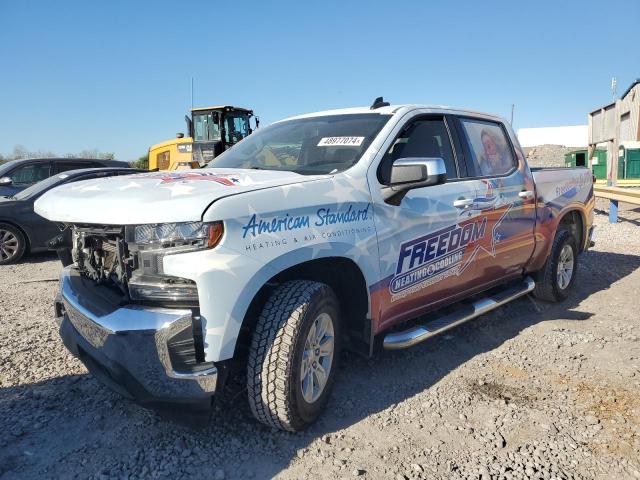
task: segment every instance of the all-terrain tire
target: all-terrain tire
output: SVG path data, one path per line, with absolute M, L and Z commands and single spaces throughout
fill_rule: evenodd
M 17 228 L 10 224 L 0 223 L 0 265 L 5 265 L 18 262 L 23 256 L 26 250 L 26 239 L 22 232 Z
M 247 376 L 248 398 L 252 413 L 260 422 L 277 429 L 292 431 L 302 430 L 317 419 L 325 407 L 333 382 L 339 356 L 340 322 L 339 302 L 333 290 L 327 284 L 311 281 L 296 280 L 287 282 L 279 286 L 268 299 L 257 321 L 249 353 Z M 304 399 L 302 382 L 303 354 L 308 361 L 308 352 L 305 347 L 313 325 L 315 334 L 320 317 L 325 322 L 330 318 L 333 330 L 333 352 L 325 385 L 317 392 L 319 396 L 310 402 Z
M 559 302 L 567 298 L 572 287 L 576 279 L 578 267 L 578 252 L 575 238 L 569 231 L 562 227 L 560 227 L 557 232 L 552 245 L 550 253 L 542 269 L 534 273 L 535 287 L 532 294 L 539 299 L 551 302 Z M 573 264 L 570 280 L 563 286 L 559 280 L 558 270 L 562 265 L 561 256 L 566 248 L 570 248 L 572 256 Z

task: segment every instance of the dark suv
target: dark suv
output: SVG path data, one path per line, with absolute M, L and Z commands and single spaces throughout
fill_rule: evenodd
M 0 165 L 0 196 L 11 196 L 20 191 L 32 185 L 53 175 L 70 170 L 103 167 L 111 167 L 126 168 L 129 166 L 126 162 L 111 160 L 72 158 L 41 158 L 39 159 L 27 159 L 11 161 Z

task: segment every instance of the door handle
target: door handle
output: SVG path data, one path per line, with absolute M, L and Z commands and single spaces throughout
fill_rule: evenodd
M 474 200 L 470 199 L 466 199 L 462 198 L 462 199 L 455 200 L 452 205 L 457 208 L 466 208 L 472 205 Z
M 522 191 L 518 194 L 520 198 L 527 200 L 532 199 L 534 196 L 534 192 L 532 191 Z

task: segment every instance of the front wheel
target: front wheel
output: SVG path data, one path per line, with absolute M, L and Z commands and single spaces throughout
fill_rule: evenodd
M 533 294 L 538 298 L 547 301 L 554 302 L 558 302 L 567 298 L 571 288 L 575 282 L 578 266 L 578 257 L 575 237 L 566 229 L 560 228 L 557 232 L 549 255 L 542 269 L 533 275 L 536 285 Z
M 267 301 L 258 319 L 249 353 L 247 381 L 249 402 L 253 414 L 262 423 L 278 429 L 292 431 L 302 430 L 318 418 L 325 406 L 333 383 L 339 352 L 340 324 L 340 312 L 337 297 L 329 285 L 311 281 L 290 281 L 279 286 Z

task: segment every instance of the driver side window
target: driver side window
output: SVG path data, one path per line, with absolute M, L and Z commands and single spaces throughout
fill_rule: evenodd
M 456 179 L 458 175 L 453 150 L 444 120 L 440 119 L 417 120 L 405 128 L 392 144 L 382 160 L 379 171 L 379 179 L 381 183 L 386 184 L 390 183 L 391 167 L 398 158 L 407 158 L 426 157 L 431 158 L 438 157 L 443 159 L 446 167 L 447 179 Z
M 20 167 L 12 172 L 10 176 L 14 185 L 31 185 L 47 178 L 50 176 L 50 168 L 48 163 L 37 163 L 35 164 L 31 164 Z

